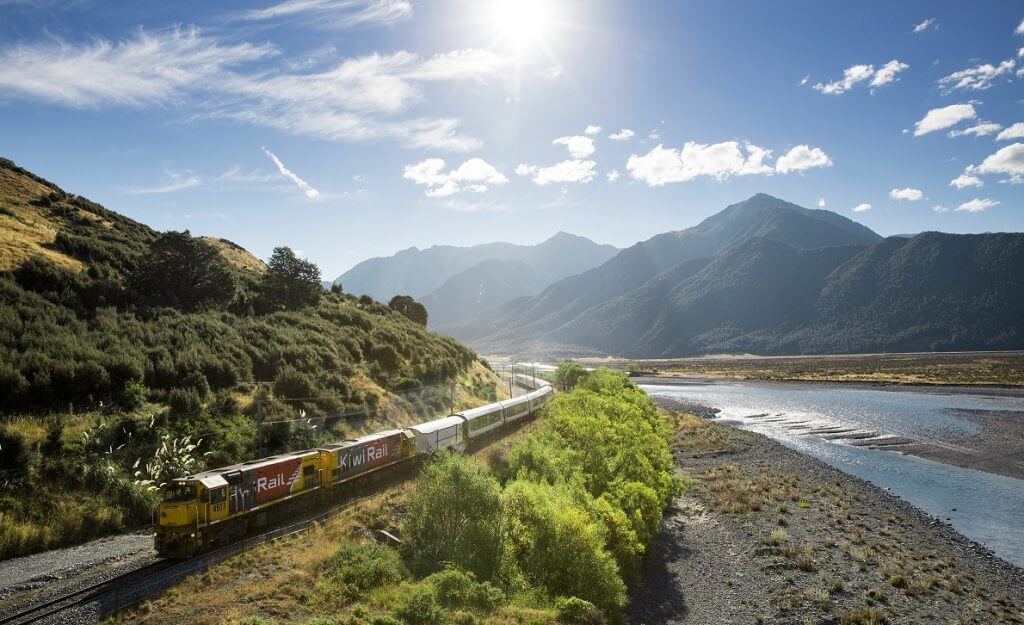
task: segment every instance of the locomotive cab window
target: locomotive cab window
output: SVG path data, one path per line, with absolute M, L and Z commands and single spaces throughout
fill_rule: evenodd
M 182 502 L 191 501 L 196 498 L 196 490 L 195 485 L 178 483 L 180 484 L 172 484 L 164 489 L 164 496 L 163 501 L 168 502 Z
M 211 503 L 218 504 L 224 502 L 227 498 L 227 487 L 221 487 L 211 491 Z

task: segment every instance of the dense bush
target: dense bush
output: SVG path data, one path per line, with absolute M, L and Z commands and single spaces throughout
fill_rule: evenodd
M 405 547 L 413 570 L 420 574 L 436 571 L 446 563 L 454 564 L 488 580 L 496 570 L 499 561 L 501 493 L 499 485 L 493 477 L 461 455 L 443 453 L 424 468 L 417 481 L 417 489 L 409 505 L 405 520 L 404 533 L 410 537 Z
M 664 509 L 678 488 L 668 447 L 668 430 L 648 396 L 619 371 L 582 372 L 573 382 L 574 390 L 561 395 L 545 408 L 541 430 L 516 442 L 506 462 L 502 457 L 491 463 L 500 471 L 496 479 L 464 457 L 446 454 L 431 461 L 421 473 L 405 520 L 406 554 L 413 571 L 421 574 L 451 565 L 459 571 L 434 573 L 426 579 L 447 579 L 452 588 L 466 587 L 469 572 L 508 591 L 539 591 L 559 612 L 560 623 L 603 624 L 605 614 L 617 620 L 626 599 L 625 580 L 635 575 L 648 545 L 658 530 Z M 444 600 L 416 595 L 429 615 L 434 604 L 449 606 Z

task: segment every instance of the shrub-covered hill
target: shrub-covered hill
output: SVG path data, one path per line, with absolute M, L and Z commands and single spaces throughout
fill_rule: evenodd
M 449 408 L 456 380 L 456 402 L 479 403 L 493 398 L 501 386 L 470 350 L 375 301 L 323 289 L 316 266 L 279 247 L 267 265 L 228 240 L 192 238 L 188 233 L 161 233 L 64 190 L 4 160 L 0 160 L 0 439 L 0 557 L 73 541 L 148 519 L 154 485 L 177 474 L 253 457 L 257 452 L 257 416 L 264 418 L 263 449 L 301 448 L 375 426 L 378 416 L 391 422 L 426 417 Z

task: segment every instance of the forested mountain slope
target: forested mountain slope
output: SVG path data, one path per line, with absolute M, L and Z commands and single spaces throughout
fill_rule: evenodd
M 882 239 L 863 226 L 827 211 L 813 211 L 759 194 L 679 233 L 665 233 L 628 249 L 600 267 L 556 283 L 536 297 L 520 298 L 472 322 L 445 329 L 484 351 L 518 350 L 605 353 L 642 357 L 662 357 L 717 353 L 791 354 L 968 349 L 1007 349 L 1024 347 L 1024 234 L 958 235 L 935 233 Z

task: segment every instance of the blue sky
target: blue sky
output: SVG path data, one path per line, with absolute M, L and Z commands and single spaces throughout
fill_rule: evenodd
M 1017 2 L 753 2 L 562 0 L 281 0 L 253 3 L 0 0 L 0 153 L 65 187 L 159 229 L 181 229 L 229 238 L 266 258 L 275 245 L 287 244 L 319 263 L 326 277 L 334 277 L 358 261 L 413 246 L 509 241 L 534 244 L 562 229 L 621 247 L 664 231 L 682 229 L 759 191 L 809 207 L 824 206 L 883 233 L 1018 231 L 1024 226 L 1024 6 Z

